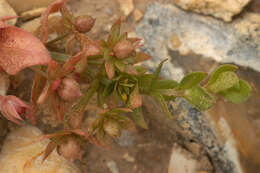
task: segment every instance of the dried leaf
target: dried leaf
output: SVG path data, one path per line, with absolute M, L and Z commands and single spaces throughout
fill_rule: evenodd
M 57 145 L 57 143 L 53 141 L 50 141 L 47 146 L 45 150 L 44 155 L 42 161 L 43 163 L 47 158 L 53 151 L 56 147 Z
M 49 35 L 48 26 L 48 18 L 50 14 L 59 10 L 67 1 L 68 0 L 56 0 L 56 1 L 52 3 L 47 7 L 46 11 L 42 14 L 41 19 L 40 37 L 40 38 L 43 43 L 45 43 L 48 39 L 48 33 Z
M 51 59 L 50 55 L 48 51 L 40 41 L 30 33 L 27 32 L 22 29 L 15 27 L 11 26 L 6 28 L 0 29 L 0 53 L 1 51 L 0 60 L 0 66 L 9 74 L 14 75 L 16 74 L 23 69 L 27 67 L 39 65 L 45 65 L 49 63 Z

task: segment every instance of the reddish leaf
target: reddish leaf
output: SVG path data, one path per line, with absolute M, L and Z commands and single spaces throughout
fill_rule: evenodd
M 49 143 L 46 148 L 44 154 L 42 161 L 43 163 L 47 158 L 52 152 L 56 147 L 57 145 L 57 143 L 53 141 L 49 142 Z
M 138 54 L 134 57 L 133 58 L 135 62 L 136 63 L 137 63 L 151 59 L 151 56 L 145 53 L 141 52 L 138 52 L 140 53 L 136 53 Z
M 43 43 L 45 43 L 48 39 L 48 16 L 52 13 L 57 11 L 68 1 L 66 0 L 56 0 L 56 1 L 52 3 L 47 7 L 46 11 L 42 14 L 41 19 L 40 38 Z
M 44 65 L 49 63 L 51 59 L 49 52 L 39 40 L 31 34 L 27 32 L 22 29 L 15 27 L 11 26 L 9 27 L 0 29 L 0 53 L 1 51 L 0 60 L 0 66 L 9 74 L 14 75 L 16 74 L 23 69 L 27 67 L 38 65 Z
M 75 65 L 80 61 L 82 54 L 82 52 L 81 52 L 76 55 L 72 57 L 64 64 L 62 68 L 61 77 L 65 76 L 71 72 L 75 69 Z
M 0 19 L 0 29 L 10 27 L 12 26 L 5 23 L 7 20 L 16 19 L 14 18 L 18 18 L 21 16 L 6 16 Z
M 115 72 L 114 65 L 111 60 L 107 60 L 106 62 L 105 60 L 105 66 L 106 72 L 108 76 L 109 79 L 112 79 L 114 76 Z
M 55 80 L 58 76 L 59 77 L 61 70 L 61 68 L 59 64 L 53 60 L 52 59 L 49 63 L 47 72 L 48 76 L 48 80 L 49 79 Z

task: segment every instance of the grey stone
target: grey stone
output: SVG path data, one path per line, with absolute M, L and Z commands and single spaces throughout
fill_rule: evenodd
M 146 64 L 150 67 L 152 67 L 159 62 L 168 57 L 165 42 L 171 43 L 170 38 L 174 35 L 180 40 L 180 46 L 174 49 L 180 52 L 180 54 L 187 54 L 192 52 L 206 58 L 210 58 L 222 63 L 234 63 L 242 66 L 249 67 L 257 71 L 260 71 L 260 47 L 258 46 L 260 43 L 260 15 L 256 14 L 246 13 L 240 18 L 237 19 L 230 23 L 226 23 L 222 21 L 213 18 L 192 13 L 186 12 L 172 5 L 161 5 L 158 3 L 149 5 L 149 6 L 143 20 L 136 29 L 138 35 L 144 38 L 145 42 L 144 50 L 153 55 L 154 59 Z M 166 65 L 164 75 L 168 77 L 179 79 L 182 75 L 182 70 L 171 65 Z M 168 47 L 173 48 L 169 44 Z

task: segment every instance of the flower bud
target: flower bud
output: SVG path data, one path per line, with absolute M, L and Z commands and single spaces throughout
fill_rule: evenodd
M 113 121 L 110 120 L 110 121 L 105 122 L 103 127 L 105 132 L 110 136 L 116 138 L 118 138 L 121 134 L 121 132 L 119 124 L 117 122 Z
M 14 96 L 8 95 L 10 96 L 1 96 L 0 98 L 1 104 L 0 106 L 2 115 L 9 120 L 14 122 L 18 124 L 18 125 L 22 125 L 21 124 L 18 120 L 24 120 L 21 117 L 22 114 L 25 113 L 26 108 L 28 108 L 28 105 L 27 105 L 22 101 L 16 97 Z
M 73 79 L 71 78 L 63 78 L 60 87 L 58 89 L 58 93 L 60 97 L 66 101 L 71 101 L 83 95 L 81 94 L 83 93 L 81 93 L 79 84 Z
M 118 42 L 115 46 L 113 50 L 114 50 L 116 57 L 121 58 L 119 59 L 123 59 L 126 58 L 130 56 L 134 49 L 134 48 L 131 42 L 127 40 L 123 40 L 119 42 Z
M 84 16 L 79 16 L 75 18 L 74 25 L 77 31 L 81 33 L 89 32 L 93 26 L 95 22 L 95 19 L 90 16 L 86 15 L 82 15 Z
M 74 162 L 75 159 L 77 159 L 81 160 L 82 155 L 83 151 L 82 151 L 80 146 L 78 142 L 77 142 L 75 138 L 71 137 L 69 137 L 65 142 L 61 143 L 58 147 L 58 153 L 64 157 L 66 159 L 72 162 Z

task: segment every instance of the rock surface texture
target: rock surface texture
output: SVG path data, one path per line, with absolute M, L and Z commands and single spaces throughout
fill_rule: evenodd
M 229 22 L 231 21 L 233 16 L 239 14 L 243 9 L 250 1 L 251 0 L 173 0 L 174 3 L 182 8 L 186 10 L 195 12 L 207 15 L 211 15 L 217 18 L 223 19 L 225 21 Z
M 226 23 L 213 18 L 186 12 L 181 10 L 172 5 L 166 5 L 154 4 L 149 6 L 143 22 L 137 28 L 138 34 L 145 39 L 145 45 L 150 48 L 154 48 L 153 55 L 156 57 L 153 59 L 153 63 L 157 63 L 163 59 L 167 58 L 166 50 L 164 44 L 167 41 L 172 44 L 172 40 L 176 42 L 173 46 L 168 46 L 183 55 L 193 53 L 200 55 L 205 58 L 209 58 L 221 63 L 234 63 L 246 67 L 250 67 L 260 73 L 260 29 L 260 15 L 258 14 L 246 13 L 240 18 L 231 23 Z M 167 66 L 166 69 L 167 76 L 175 70 L 177 70 L 172 67 Z M 148 66 L 152 66 L 151 62 Z M 149 48 L 148 52 L 152 50 Z
M 260 72 L 260 58 L 259 60 L 260 50 L 258 47 L 260 41 L 258 36 L 259 32 L 256 28 L 260 26 L 259 18 L 257 14 L 245 14 L 242 18 L 230 23 L 226 23 L 213 18 L 183 11 L 172 5 L 164 5 L 157 3 L 149 5 L 143 20 L 136 29 L 137 35 L 143 38 L 145 43 L 143 50 L 149 53 L 153 57 L 151 61 L 145 64 L 154 70 L 158 63 L 168 57 L 172 61 L 165 64 L 162 75 L 168 78 L 180 80 L 183 75 L 185 70 L 176 65 L 171 57 L 170 51 L 179 52 L 181 58 L 189 58 L 186 55 L 193 53 L 202 57 L 215 60 L 221 63 L 235 63 L 242 66 L 249 67 Z M 202 113 L 198 111 L 182 99 L 176 99 L 174 103 L 169 104 L 169 108 L 175 118 L 181 129 L 182 136 L 195 141 L 199 141 L 207 151 L 217 172 L 220 173 L 244 173 L 243 168 L 240 162 L 239 155 L 237 148 L 237 142 L 228 123 L 225 118 L 220 118 L 216 123 L 212 116 L 208 113 Z M 189 61 L 182 60 L 187 63 Z
M 42 134 L 40 130 L 34 127 L 28 126 L 19 129 L 9 134 L 5 142 L 0 155 L 0 172 L 3 173 L 80 173 L 77 167 L 70 162 L 66 160 L 57 153 L 56 150 L 42 163 L 42 159 L 43 155 L 39 153 L 41 153 L 46 147 L 48 143 L 48 139 L 40 143 L 38 137 Z

